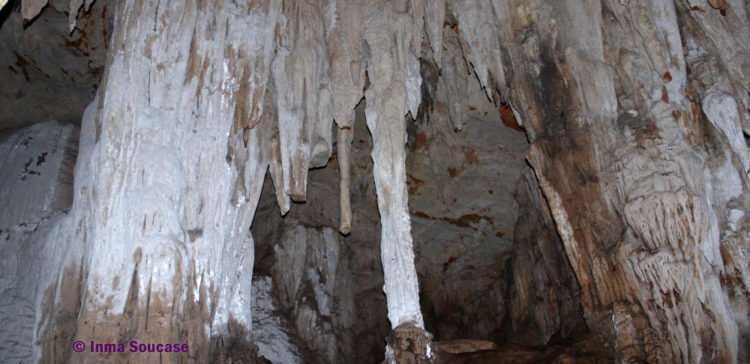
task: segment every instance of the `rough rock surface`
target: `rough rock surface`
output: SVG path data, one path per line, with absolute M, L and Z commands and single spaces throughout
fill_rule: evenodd
M 55 252 L 54 247 L 47 244 L 46 234 L 66 215 L 62 212 L 70 207 L 72 202 L 73 178 L 72 172 L 78 144 L 78 131 L 76 126 L 55 121 L 49 121 L 21 129 L 10 135 L 0 136 L 0 170 L 4 171 L 0 177 L 0 200 L 5 205 L 0 214 L 0 316 L 5 323 L 0 330 L 0 356 L 10 362 L 22 362 L 38 355 L 34 342 L 36 333 L 35 326 L 40 312 L 37 306 L 43 282 L 56 273 L 48 268 L 47 264 Z
M 149 354 L 72 353 L 71 342 L 177 341 L 190 343 L 191 353 L 158 358 L 165 361 L 261 361 L 264 352 L 278 361 L 372 361 L 497 360 L 506 350 L 441 357 L 430 340 L 479 339 L 527 345 L 588 344 L 519 353 L 519 360 L 571 361 L 588 356 L 626 362 L 747 362 L 750 358 L 750 274 L 749 173 L 750 93 L 750 8 L 745 1 L 662 0 L 646 1 L 401 0 L 381 2 L 325 0 L 173 3 L 126 0 L 112 3 L 74 0 L 67 5 L 26 0 L 4 6 L 2 35 L 13 50 L 5 53 L 9 83 L 3 90 L 10 126 L 55 115 L 79 114 L 99 71 L 83 72 L 89 89 L 70 102 L 45 103 L 36 78 L 52 65 L 44 51 L 32 63 L 27 40 L 41 39 L 39 47 L 66 37 L 69 29 L 85 29 L 84 20 L 98 5 L 116 7 L 106 66 L 97 97 L 83 117 L 71 209 L 52 204 L 10 210 L 56 216 L 34 241 L 47 248 L 42 275 L 17 296 L 35 300 L 31 307 L 16 299 L 8 304 L 36 321 L 17 323 L 23 336 L 32 328 L 38 351 L 18 356 L 46 361 L 158 360 Z M 23 234 L 12 237 L 10 260 L 28 254 Z M 7 287 L 19 285 L 18 271 L 8 268 Z M 108 29 L 104 19 L 91 18 L 91 29 Z M 60 28 L 58 37 L 36 36 Z M 41 106 L 23 114 L 30 101 Z M 25 156 L 8 164 L 25 166 Z
M 87 11 L 81 11 L 78 29 L 69 32 L 66 12 L 70 3 L 66 0 L 53 0 L 45 3 L 42 13 L 31 22 L 26 22 L 17 8 L 28 2 L 12 1 L 0 10 L 0 79 L 2 83 L 0 90 L 0 128 L 14 128 L 51 119 L 79 124 L 82 113 L 93 97 L 102 77 L 108 44 L 112 29 L 113 4 L 105 1 L 98 1 Z

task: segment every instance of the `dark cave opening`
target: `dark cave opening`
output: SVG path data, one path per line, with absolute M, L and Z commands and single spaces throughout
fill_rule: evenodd
M 525 157 L 529 146 L 508 105 L 492 103 L 473 77 L 472 92 L 467 97 L 462 130 L 454 129 L 446 109 L 446 90 L 438 78 L 429 92 L 431 104 L 424 104 L 415 122 L 407 117 L 407 183 L 415 260 L 420 286 L 420 304 L 426 328 L 438 342 L 466 340 L 486 350 L 490 342 L 498 346 L 509 344 L 535 346 L 564 342 L 582 323 L 575 282 L 550 216 L 546 205 Z M 363 100 L 356 109 L 351 165 L 352 233 L 344 237 L 337 231 L 339 211 L 338 199 L 339 169 L 335 151 L 325 167 L 309 170 L 306 203 L 294 203 L 286 217 L 280 215 L 271 178 L 267 175 L 251 230 L 256 246 L 253 286 L 273 288 L 254 299 L 274 304 L 270 318 L 256 305 L 254 315 L 256 339 L 261 349 L 275 345 L 274 340 L 293 343 L 287 350 L 307 361 L 331 361 L 335 357 L 360 362 L 382 361 L 384 339 L 391 330 L 387 319 L 380 252 L 380 220 L 372 172 L 372 140 L 366 125 Z M 288 338 L 265 336 L 263 332 L 284 331 Z M 325 259 L 337 258 L 333 266 Z

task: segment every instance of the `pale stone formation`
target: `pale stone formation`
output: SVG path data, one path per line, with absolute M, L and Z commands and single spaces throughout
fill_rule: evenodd
M 254 254 L 249 228 L 268 166 L 282 193 L 278 200 L 284 214 L 291 200 L 305 201 L 308 168 L 324 166 L 330 157 L 332 112 L 327 38 L 336 34 L 337 4 L 269 1 L 244 4 L 202 3 L 189 5 L 131 2 L 119 2 L 110 57 L 94 123 L 85 122 L 86 134 L 95 133 L 94 145 L 80 160 L 91 159 L 90 169 L 81 175 L 80 194 L 68 220 L 57 226 L 62 237 L 84 251 L 82 261 L 62 260 L 67 273 L 81 271 L 80 303 L 67 302 L 57 292 L 67 289 L 57 282 L 42 304 L 62 311 L 80 305 L 75 338 L 104 342 L 120 342 L 126 338 L 149 340 L 185 335 L 195 349 L 191 356 L 213 360 L 238 360 L 225 357 L 222 336 L 250 343 L 251 321 L 251 282 Z M 406 139 L 404 114 L 417 112 L 420 82 L 418 56 L 422 28 L 411 23 L 421 14 L 404 14 L 397 24 L 401 29 L 392 35 L 380 10 L 396 13 L 402 9 L 389 5 L 382 9 L 367 9 L 371 29 L 359 43 L 369 41 L 372 70 L 372 109 L 380 113 L 369 117 L 375 138 L 374 158 L 382 208 L 385 285 L 392 327 L 407 323 L 423 328 L 411 241 L 404 168 Z M 44 361 L 67 357 L 69 350 L 53 339 L 58 330 L 66 330 L 53 318 L 42 318 Z M 353 85 L 364 83 L 364 69 L 349 65 Z M 398 39 L 410 33 L 401 53 L 391 51 L 392 39 Z M 362 45 L 352 45 L 352 59 L 361 58 Z M 97 360 L 94 355 L 72 354 L 75 360 Z M 71 2 L 71 15 L 81 8 L 82 2 Z M 60 282 L 72 281 L 75 276 L 61 273 Z M 184 325 L 175 326 L 171 320 L 179 316 Z M 389 82 L 391 70 L 399 81 Z M 350 111 L 358 100 L 355 92 Z
M 119 2 L 111 55 L 94 122 L 84 122 L 83 132 L 94 147 L 80 150 L 79 164 L 90 163 L 81 175 L 81 187 L 68 220 L 59 225 L 59 236 L 81 246 L 85 253 L 69 260 L 64 268 L 77 273 L 73 277 L 62 271 L 57 285 L 42 303 L 63 311 L 79 304 L 66 301 L 61 291 L 82 271 L 76 339 L 108 343 L 133 339 L 145 342 L 175 340 L 180 336 L 191 345 L 191 356 L 200 360 L 229 360 L 221 342 L 211 344 L 212 337 L 231 337 L 246 343 L 251 337 L 251 281 L 254 256 L 252 238 L 248 232 L 268 164 L 264 145 L 270 145 L 271 128 L 256 127 L 263 112 L 265 85 L 274 47 L 274 28 L 281 9 L 279 0 L 241 5 L 203 3 L 183 6 L 175 3 Z M 41 319 L 43 360 L 65 359 L 69 346 L 53 338 L 62 325 L 54 316 Z M 73 354 L 73 361 L 98 361 L 97 355 Z M 183 22 L 170 21 L 178 13 Z M 180 361 L 179 355 L 168 360 Z
M 476 330 L 485 336 L 500 327 L 517 342 L 543 346 L 554 336 L 570 337 L 582 323 L 622 362 L 745 362 L 750 360 L 750 267 L 749 180 L 750 88 L 750 24 L 748 4 L 739 0 L 571 1 L 472 0 L 306 1 L 259 0 L 186 3 L 125 0 L 117 2 L 104 80 L 82 121 L 72 206 L 31 239 L 48 248 L 41 258 L 46 267 L 32 287 L 7 299 L 25 315 L 18 337 L 28 337 L 31 327 L 40 351 L 19 353 L 18 357 L 90 362 L 108 359 L 105 355 L 70 354 L 71 339 L 102 342 L 187 340 L 193 349 L 189 356 L 171 356 L 165 361 L 254 361 L 252 292 L 262 295 L 254 306 L 268 321 L 270 336 L 258 338 L 262 354 L 276 350 L 276 360 L 296 362 L 304 356 L 292 336 L 310 344 L 318 359 L 334 363 L 344 351 L 336 329 L 352 327 L 354 298 L 343 296 L 356 278 L 341 278 L 354 270 L 339 257 L 353 255 L 322 216 L 286 220 L 284 232 L 265 245 L 275 259 L 267 277 L 254 280 L 255 242 L 250 232 L 267 171 L 274 183 L 275 198 L 282 215 L 324 198 L 309 193 L 309 170 L 326 166 L 333 155 L 334 127 L 339 173 L 338 230 L 346 236 L 362 228 L 370 240 L 380 234 L 380 260 L 390 330 L 385 358 L 390 362 L 427 362 L 437 360 L 420 303 L 419 273 L 429 278 L 421 286 L 435 321 L 450 303 L 438 301 L 436 292 L 447 292 L 455 302 L 469 302 L 456 291 L 475 291 L 487 276 L 461 287 L 436 282 L 432 276 L 456 271 L 466 280 L 482 252 L 510 265 L 486 265 L 492 277 L 510 276 L 507 285 L 486 284 L 488 294 L 479 308 L 461 308 L 460 319 L 475 318 L 495 301 L 494 325 Z M 484 165 L 482 179 L 506 162 L 508 171 L 480 184 L 515 193 L 515 199 L 497 197 L 504 209 L 452 216 L 467 207 L 461 203 L 428 215 L 424 196 L 408 201 L 421 175 L 432 175 L 442 190 L 480 201 L 475 188 L 458 188 L 450 179 Z M 355 178 L 361 169 L 355 148 L 355 106 L 365 108 L 366 125 L 372 137 L 371 160 L 379 217 L 373 224 L 351 209 L 354 202 L 368 201 L 367 184 Z M 412 216 L 470 230 L 476 239 L 454 259 L 450 246 L 412 238 Z M 527 153 L 523 143 L 511 144 L 512 136 L 477 133 L 475 108 L 499 109 L 504 125 L 524 128 L 529 154 L 496 161 L 484 147 L 502 142 L 507 155 Z M 447 122 L 478 148 L 425 143 L 442 138 Z M 12 226 L 61 207 L 46 201 L 36 210 L 1 215 Z M 68 9 L 70 32 L 97 3 L 71 0 Z M 22 0 L 22 20 L 30 22 L 55 1 Z M 6 287 L 17 287 L 19 271 L 8 270 Z M 291 324 L 274 317 L 277 306 L 290 312 Z M 413 137 L 411 155 L 422 159 L 408 163 L 406 143 Z M 438 156 L 427 163 L 419 144 Z M 435 127 L 410 124 L 418 115 Z M 345 314 L 334 320 L 337 307 Z
M 381 257 L 385 278 L 384 290 L 388 296 L 388 316 L 393 329 L 405 323 L 423 327 L 423 321 L 419 306 L 418 285 L 413 253 L 405 169 L 406 151 L 404 145 L 406 141 L 405 115 L 411 111 L 415 116 L 419 101 L 409 102 L 414 94 L 420 95 L 419 90 L 421 81 L 415 52 L 419 52 L 419 44 L 413 44 L 413 23 L 409 12 L 409 3 L 404 2 L 399 9 L 396 4 L 369 2 L 366 11 L 371 15 L 364 24 L 364 35 L 368 50 L 368 72 L 371 84 L 365 95 L 367 100 L 366 113 L 367 125 L 373 137 L 372 157 L 374 164 L 373 172 L 378 196 L 378 208 L 381 219 Z
M 23 362 L 38 355 L 34 342 L 37 316 L 40 312 L 36 308 L 43 282 L 56 273 L 49 270 L 48 259 L 54 252 L 46 241 L 46 237 L 57 223 L 65 216 L 64 210 L 69 208 L 73 199 L 73 178 L 72 171 L 75 161 L 78 142 L 77 127 L 55 121 L 47 121 L 17 131 L 10 135 L 0 136 L 0 168 L 3 172 L 0 176 L 0 199 L 4 205 L 0 212 L 0 315 L 4 323 L 0 329 L 0 354 L 6 361 Z
M 330 2 L 335 11 L 334 22 L 329 26 L 328 49 L 329 64 L 331 69 L 340 71 L 331 73 L 331 88 L 333 108 L 333 117 L 338 127 L 337 132 L 337 150 L 340 172 L 340 215 L 339 231 L 345 235 L 351 233 L 351 199 L 350 195 L 351 177 L 350 161 L 351 157 L 351 145 L 354 132 L 355 108 L 364 95 L 365 75 L 366 65 L 363 50 L 363 13 L 357 10 L 362 6 L 359 1 L 343 1 Z M 341 14 L 350 14 L 342 17 Z

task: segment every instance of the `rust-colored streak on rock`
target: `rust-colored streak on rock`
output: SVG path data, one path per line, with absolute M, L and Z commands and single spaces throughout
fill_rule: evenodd
M 27 67 L 29 64 L 28 60 L 18 53 L 19 52 L 14 51 L 14 53 L 17 59 L 15 65 L 16 63 L 16 66 L 20 67 L 23 73 L 26 80 L 26 81 L 30 81 L 30 78 L 27 69 Z
M 437 217 L 431 216 L 422 211 L 412 211 L 411 214 L 415 216 L 427 219 L 433 220 L 437 220 L 445 222 L 461 227 L 469 228 L 483 220 L 487 221 L 494 228 L 494 221 L 491 217 L 483 215 L 475 214 L 469 214 L 463 215 L 457 218 L 445 217 Z
M 470 164 L 472 164 L 478 162 L 478 156 L 475 150 L 470 148 L 465 148 L 463 151 L 466 161 Z
M 411 213 L 414 215 L 422 218 L 429 219 L 434 219 L 425 213 L 421 211 L 416 211 Z
M 412 176 L 411 175 L 408 181 L 407 179 L 408 193 L 411 195 L 415 194 L 419 188 L 423 185 L 424 181 L 419 179 Z
M 725 12 L 728 7 L 728 6 L 725 0 L 708 0 L 708 2 L 712 8 L 722 11 L 722 15 L 725 15 Z
M 443 271 L 445 272 L 453 262 L 460 258 L 460 254 L 458 255 L 452 255 L 448 260 L 448 261 L 443 264 Z
M 425 134 L 423 133 L 418 133 L 417 136 L 417 147 L 419 148 L 425 146 L 427 142 L 427 138 Z
M 488 222 L 494 227 L 494 222 L 492 218 L 487 216 L 476 214 L 468 214 L 460 217 L 456 219 L 450 218 L 441 218 L 442 221 L 445 221 L 461 227 L 471 227 L 471 225 L 478 223 L 482 220 L 486 220 Z
M 516 130 L 523 131 L 523 129 L 519 126 L 511 108 L 508 104 L 501 103 L 499 109 L 503 125 Z
M 454 168 L 448 168 L 447 171 L 451 177 L 456 177 L 458 174 L 458 170 Z

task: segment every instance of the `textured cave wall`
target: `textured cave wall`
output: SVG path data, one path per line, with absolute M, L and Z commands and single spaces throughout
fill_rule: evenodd
M 373 345 L 392 329 L 386 356 L 391 361 L 430 360 L 432 351 L 422 327 L 434 331 L 438 340 L 466 337 L 542 345 L 589 331 L 621 361 L 674 362 L 746 362 L 750 336 L 748 186 L 750 114 L 749 4 L 740 0 L 576 1 L 263 1 L 186 4 L 118 1 L 104 80 L 82 122 L 72 206 L 42 231 L 41 245 L 52 247 L 35 292 L 19 292 L 17 305 L 37 296 L 34 333 L 43 360 L 99 361 L 124 356 L 71 354 L 70 341 L 76 338 L 103 342 L 175 340 L 190 342 L 192 353 L 165 360 L 254 360 L 253 332 L 263 351 L 272 343 L 290 358 L 366 358 Z M 9 85 L 35 80 L 43 61 L 5 51 Z M 36 28 L 19 29 L 20 19 L 5 6 L 3 33 L 21 50 Z M 51 116 L 41 105 L 11 121 L 14 125 Z M 82 30 L 86 14 L 81 1 L 72 1 L 68 15 Z M 7 105 L 41 101 L 9 86 Z M 80 112 L 83 100 L 58 105 L 62 114 Z M 267 192 L 260 205 L 267 227 L 254 220 L 263 185 Z M 7 287 L 21 285 L 11 263 Z M 335 342 L 353 332 L 369 332 L 348 342 Z M 354 106 L 366 98 L 357 126 Z M 366 127 L 373 142 L 357 145 Z M 264 316 L 264 331 L 254 330 L 253 321 Z M 23 1 L 25 13 L 41 3 Z M 356 299 L 372 299 L 371 306 L 360 306 Z M 66 8 L 51 2 L 44 11 Z
M 364 102 L 357 107 L 356 120 L 352 120 L 351 173 L 352 232 L 345 236 L 336 231 L 339 224 L 339 201 L 331 196 L 338 196 L 339 172 L 336 152 L 326 167 L 310 170 L 306 202 L 302 204 L 294 203 L 286 216 L 282 217 L 275 199 L 273 185 L 267 180 L 263 190 L 251 232 L 256 239 L 256 256 L 255 279 L 270 279 L 273 285 L 271 296 L 282 328 L 300 359 L 295 362 L 374 362 L 383 359 L 383 348 L 389 329 L 383 285 L 383 275 L 378 242 L 380 237 L 380 221 L 377 209 L 377 200 L 372 173 L 373 164 L 370 155 L 372 139 L 364 124 Z M 270 320 L 254 325 L 255 342 L 259 345 L 259 353 L 269 359 L 275 355 L 273 345 L 281 340 L 277 337 L 268 338 Z
M 506 302 L 508 308 L 510 330 L 506 337 L 507 341 L 529 345 L 543 345 L 568 341 L 573 338 L 585 337 L 587 333 L 582 313 L 579 286 L 564 250 L 559 236 L 555 231 L 555 225 L 545 200 L 531 169 L 527 168 L 523 170 L 515 195 L 520 211 L 515 223 L 513 253 L 510 262 L 512 268 Z M 605 342 L 601 345 L 611 352 L 612 348 Z
M 78 28 L 70 32 L 67 24 L 69 1 L 50 1 L 32 23 L 24 20 L 21 10 L 22 1 L 12 1 L 0 10 L 0 78 L 2 85 L 0 92 L 0 129 L 15 128 L 52 119 L 68 122 L 79 123 L 84 110 L 94 96 L 102 76 L 109 39 L 112 29 L 112 4 L 104 1 L 96 2 L 86 11 L 81 12 Z
M 71 205 L 73 198 L 73 167 L 75 163 L 78 143 L 78 129 L 73 125 L 49 121 L 20 129 L 14 133 L 0 137 L 0 168 L 3 172 L 0 181 L 0 199 L 4 206 L 0 215 L 0 315 L 5 323 L 0 330 L 0 355 L 8 362 L 24 362 L 37 355 L 35 344 L 35 326 L 41 311 L 37 308 L 44 282 L 56 273 L 46 269 L 57 251 L 54 246 L 48 246 L 46 237 L 65 216 L 65 212 Z
M 747 230 L 727 224 L 731 204 L 746 212 L 747 167 L 743 163 L 748 148 L 725 140 L 739 137 L 740 125 L 747 125 L 747 80 L 741 70 L 748 54 L 741 45 L 723 46 L 745 36 L 748 27 L 728 30 L 732 23 L 747 23 L 747 9 L 738 3 L 722 11 L 706 6 L 692 10 L 685 2 L 658 2 L 626 5 L 607 1 L 568 5 L 558 13 L 530 7 L 528 27 L 509 28 L 508 39 L 524 46 L 517 48 L 514 78 L 519 102 L 519 109 L 533 146 L 529 159 L 537 174 L 581 288 L 581 299 L 589 328 L 612 339 L 621 360 L 676 361 L 688 362 L 745 360 L 747 309 L 746 299 L 730 301 L 746 282 L 729 278 L 746 276 L 746 267 L 736 259 L 748 248 Z M 736 82 L 733 86 L 713 77 L 703 79 L 715 87 L 726 87 L 723 98 L 713 99 L 692 83 L 702 79 L 689 55 L 707 52 L 705 47 L 715 47 L 712 61 Z M 722 38 L 710 36 L 710 32 L 727 32 Z M 694 43 L 693 38 L 703 39 L 704 47 Z M 728 99 L 725 107 L 715 102 Z M 693 21 L 704 26 L 691 28 Z M 539 19 L 554 19 L 542 24 Z
M 522 172 L 528 168 L 524 160 L 529 147 L 526 137 L 512 116 L 501 117 L 502 107 L 489 100 L 463 60 L 456 32 L 446 26 L 444 34 L 443 54 L 455 62 L 444 62 L 440 72 L 431 61 L 422 61 L 424 106 L 418 120 L 407 127 L 409 133 L 407 167 L 409 200 L 422 305 L 428 328 L 436 340 L 479 339 L 494 341 L 499 344 L 515 341 L 516 336 L 510 337 L 504 327 L 510 323 L 508 290 L 511 285 L 510 271 L 516 221 L 521 208 L 513 197 Z M 462 77 L 463 87 L 461 95 L 454 94 L 452 78 L 438 76 L 438 72 Z M 533 245 L 533 239 L 522 242 Z M 546 344 L 548 340 L 542 340 L 537 344 Z
M 407 181 L 421 299 L 425 325 L 442 347 L 459 348 L 458 339 L 473 339 L 458 351 L 484 341 L 544 346 L 554 340 L 570 339 L 576 325 L 584 324 L 576 292 L 576 283 L 550 218 L 536 217 L 547 209 L 524 158 L 529 144 L 516 124 L 504 125 L 499 107 L 489 101 L 476 80 L 470 78 L 471 97 L 464 99 L 462 130 L 455 130 L 447 114 L 447 94 L 443 84 L 433 84 L 432 103 L 416 121 L 407 120 Z M 309 171 L 306 203 L 293 205 L 286 217 L 280 216 L 271 181 L 266 180 L 251 231 L 256 242 L 255 282 L 261 285 L 271 284 L 269 305 L 254 310 L 254 340 L 261 355 L 276 362 L 373 362 L 382 360 L 382 345 L 388 331 L 378 244 L 380 228 L 375 188 L 372 178 L 371 137 L 365 126 L 365 99 L 356 108 L 351 151 L 351 233 L 345 236 L 334 232 L 339 222 L 338 201 L 330 197 L 337 194 L 339 173 L 336 153 L 326 167 Z M 540 245 L 541 252 L 526 258 L 530 245 Z M 264 317 L 270 311 L 272 319 L 255 319 L 259 310 Z

